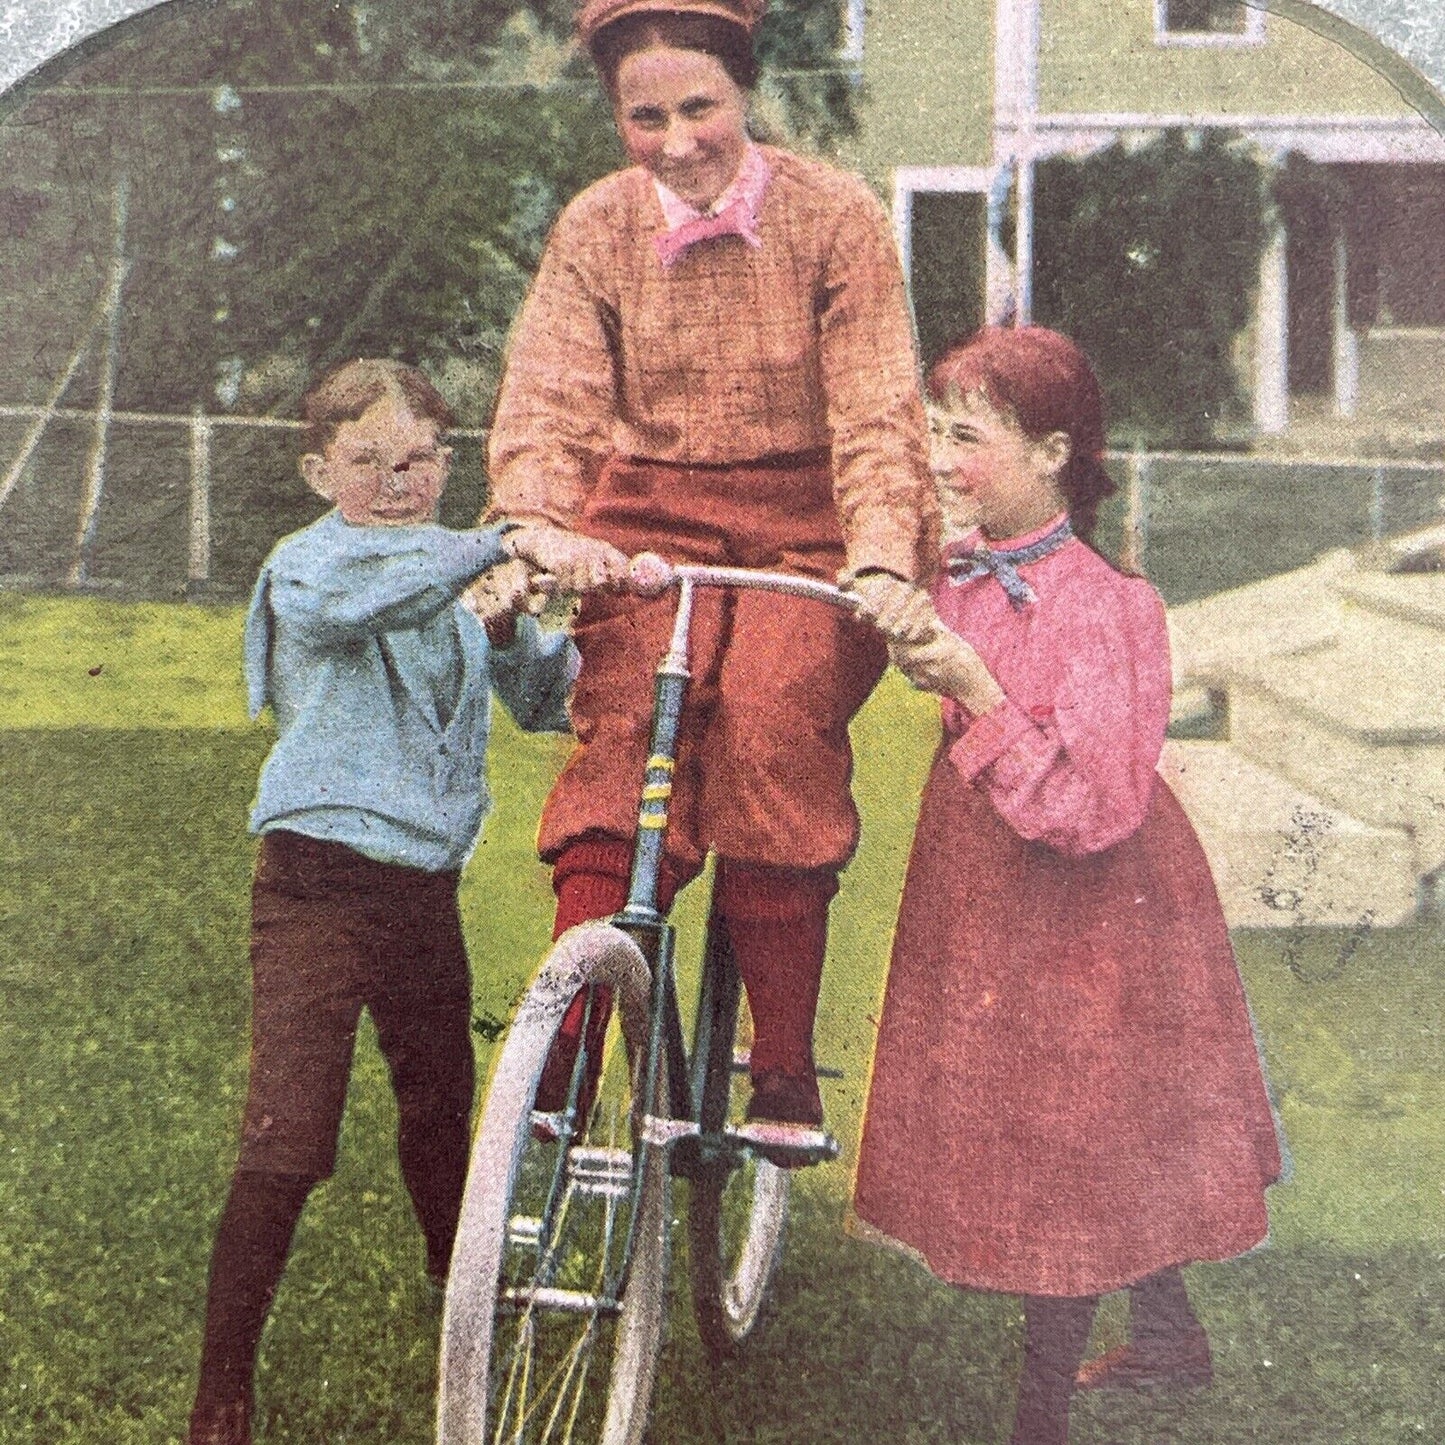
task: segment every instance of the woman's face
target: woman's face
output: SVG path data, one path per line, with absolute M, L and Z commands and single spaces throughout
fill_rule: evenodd
M 647 168 L 664 185 L 696 209 L 707 210 L 738 174 L 746 146 L 746 96 L 716 57 L 699 51 L 658 46 L 626 56 L 618 67 L 614 103 L 616 125 L 630 160 Z
M 978 526 L 992 539 L 1005 539 L 1031 532 L 1065 510 L 1065 500 L 1059 486 L 1059 476 L 1069 457 L 1069 439 L 1062 431 L 1037 439 L 1028 437 L 1010 416 L 995 410 L 981 390 L 955 397 L 946 405 L 930 405 L 931 465 L 948 541 Z

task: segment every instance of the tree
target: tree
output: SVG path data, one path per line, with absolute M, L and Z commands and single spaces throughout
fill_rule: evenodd
M 292 414 L 309 376 L 354 354 L 394 355 L 423 364 L 471 424 L 487 420 L 507 332 L 557 212 L 573 194 L 620 161 L 607 103 L 570 36 L 576 0 L 197 0 L 156 8 L 122 27 L 103 49 L 89 46 L 5 119 L 0 140 L 8 164 L 6 276 L 38 278 L 31 304 L 0 320 L 0 387 L 12 401 L 42 399 L 84 337 L 113 262 L 112 200 L 118 177 L 129 181 L 128 259 L 116 404 L 123 410 Z M 226 429 L 213 436 L 215 571 L 221 589 L 244 589 L 273 537 L 308 516 L 286 436 Z M 835 61 L 841 13 L 814 0 L 774 0 L 759 45 L 767 71 L 762 109 L 773 132 L 822 146 L 853 127 L 853 89 Z M 156 578 L 173 566 L 184 530 L 186 438 L 176 431 L 117 434 L 102 517 L 107 567 L 133 555 L 163 512 L 177 544 L 157 547 Z M 75 429 L 57 437 L 42 483 L 70 511 L 85 440 Z M 471 445 L 447 498 L 452 520 L 476 515 L 482 479 Z M 78 372 L 65 401 L 94 401 L 97 367 Z M 40 571 L 33 544 L 21 542 L 15 567 Z M 62 569 L 70 555 L 68 518 L 54 549 Z

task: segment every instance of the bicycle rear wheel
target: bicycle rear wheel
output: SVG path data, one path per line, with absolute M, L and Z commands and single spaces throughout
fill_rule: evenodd
M 643 1438 L 661 1338 L 665 1294 L 668 1162 L 665 1150 L 638 1142 L 644 1112 L 633 1073 L 645 1066 L 650 986 L 647 965 L 633 940 L 608 924 L 584 924 L 559 939 L 522 1003 L 497 1063 L 473 1152 L 445 1303 L 438 1406 L 438 1445 L 551 1445 L 551 1441 L 635 1445 Z M 535 1113 L 533 1098 L 567 1005 L 579 990 L 604 985 L 612 991 L 613 1016 L 596 1100 L 581 1118 L 586 1061 L 579 1056 L 567 1107 L 557 1115 Z
M 714 1359 L 730 1358 L 753 1332 L 764 1311 L 783 1248 L 791 1185 L 790 1172 L 749 1151 L 728 1147 L 724 1140 L 709 1148 L 724 1128 L 743 1119 L 745 1058 L 735 1054 L 740 1018 L 745 1007 L 725 931 L 717 918 L 710 923 L 702 995 L 699 1005 L 699 1028 L 707 1033 L 696 1041 L 702 1075 L 702 1152 L 692 1172 L 688 1205 L 689 1264 L 695 1317 L 703 1344 Z

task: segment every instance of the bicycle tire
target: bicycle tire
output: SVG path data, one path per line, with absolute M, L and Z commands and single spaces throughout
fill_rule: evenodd
M 542 1070 L 569 1002 L 582 988 L 603 983 L 612 989 L 614 1013 L 609 1038 L 625 1035 L 631 1060 L 641 1069 L 649 1019 L 649 971 L 634 940 L 607 924 L 591 923 L 572 929 L 556 943 L 522 1002 L 496 1064 L 473 1150 L 444 1306 L 437 1415 L 437 1445 L 466 1445 L 505 1440 L 511 1445 L 544 1445 L 559 1441 L 638 1445 L 645 1431 L 662 1338 L 667 1266 L 668 1160 L 664 1148 L 634 1148 L 642 1110 L 633 1090 L 632 1065 L 615 1050 L 593 1106 L 575 1137 L 545 1138 L 533 1106 Z M 629 1226 L 633 1243 L 616 1314 L 599 1307 L 598 1300 L 618 1296 Z M 592 1386 L 600 1364 L 606 1367 L 605 1396 Z M 572 1079 L 575 1100 L 582 1066 Z
M 688 1203 L 689 1269 L 694 1310 L 701 1341 L 712 1359 L 732 1358 L 754 1331 L 765 1312 L 783 1250 L 791 1187 L 791 1173 L 760 1157 L 727 1153 L 699 1164 L 692 1174 Z M 709 976 L 716 980 L 717 996 L 700 1002 L 699 1014 L 711 1013 L 705 1074 L 711 1085 L 704 1093 L 702 1108 L 704 1130 L 716 1130 L 741 1115 L 734 1051 L 743 1000 L 733 964 L 714 957 Z M 727 939 L 716 918 L 710 922 L 707 948 L 712 953 L 728 951 Z

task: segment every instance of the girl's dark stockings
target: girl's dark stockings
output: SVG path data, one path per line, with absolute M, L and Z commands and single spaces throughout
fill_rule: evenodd
M 1172 1267 L 1149 1276 L 1130 1287 L 1131 1341 L 1140 1355 L 1150 1357 L 1165 1353 L 1180 1340 L 1202 1331 L 1202 1327 L 1192 1308 L 1180 1268 Z
M 1024 1362 L 1020 1379 L 1018 1405 L 1010 1445 L 1067 1445 L 1069 1405 L 1076 1372 L 1083 1358 L 1097 1304 L 1097 1296 L 1073 1297 L 1024 1296 L 1025 1335 Z

